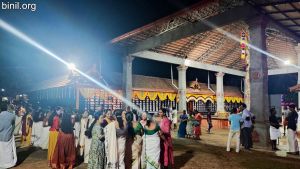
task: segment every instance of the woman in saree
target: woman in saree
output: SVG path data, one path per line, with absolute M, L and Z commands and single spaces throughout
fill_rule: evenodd
M 33 112 L 33 117 L 32 134 L 32 138 L 31 138 L 33 146 L 37 147 L 41 147 L 42 141 L 41 143 L 41 138 L 43 130 L 43 114 L 41 110 L 40 110 Z
M 49 134 L 48 151 L 48 155 L 47 157 L 49 164 L 47 165 L 51 166 L 51 163 L 53 156 L 57 141 L 58 135 L 59 135 L 60 123 L 60 117 L 63 112 L 63 108 L 61 107 L 57 107 L 55 112 L 51 115 L 48 121 L 49 126 L 51 126 L 49 130 Z
M 113 117 L 110 110 L 109 109 L 106 113 L 105 118 L 103 121 L 102 126 L 106 126 L 104 127 L 105 143 L 105 152 L 107 161 L 106 164 L 106 169 L 116 169 L 119 167 L 118 158 L 118 146 L 115 146 L 119 143 L 117 142 L 116 129 L 116 123 L 117 123 Z
M 160 169 L 160 150 L 161 152 L 160 143 L 160 128 L 158 124 L 151 120 L 147 120 L 147 122 L 144 128 L 143 145 L 143 147 L 144 151 L 142 168 L 145 169 Z
M 51 163 L 51 167 L 57 169 L 67 169 L 65 168 L 71 169 L 74 167 L 76 158 L 76 151 L 74 143 L 75 138 L 74 137 L 73 130 L 73 126 L 71 118 L 71 114 L 67 113 L 64 113 L 62 117 L 61 129 L 58 136 L 57 141 L 53 155 L 53 157 Z
M 201 130 L 201 124 L 202 118 L 201 113 L 196 110 L 195 115 L 195 120 L 194 127 L 195 125 L 194 129 L 195 139 L 200 140 Z
M 21 147 L 27 147 L 31 145 L 32 126 L 33 122 L 32 117 L 32 109 L 30 108 L 26 108 L 26 112 L 24 116 L 22 118 L 22 134 L 21 143 Z
M 181 138 L 185 138 L 186 134 L 186 129 L 188 118 L 188 117 L 185 110 L 184 109 L 182 116 L 181 114 L 179 118 L 180 122 L 178 133 L 178 137 Z
M 103 116 L 100 115 L 100 113 L 95 115 L 95 120 L 97 120 L 97 121 L 93 127 L 92 132 L 92 140 L 90 149 L 89 154 L 88 169 L 105 169 L 105 146 L 104 141 L 105 137 L 104 134 L 104 130 L 101 124 L 103 121 Z
M 126 160 L 125 161 L 126 169 L 141 169 L 141 161 L 142 147 L 142 143 L 143 127 L 140 122 L 136 121 L 134 121 L 134 114 L 130 112 L 127 112 L 126 114 L 127 128 L 127 137 L 126 144 L 127 150 L 126 148 L 125 156 Z
M 44 114 L 43 121 L 43 127 L 40 141 L 41 141 L 40 147 L 43 149 L 48 149 L 49 139 L 49 130 L 51 126 L 49 126 L 48 121 L 52 113 L 51 110 L 48 110 L 48 112 Z
M 125 169 L 125 148 L 127 133 L 126 120 L 125 116 L 126 112 L 121 110 L 117 110 L 115 113 L 116 120 L 117 122 L 115 123 L 116 125 L 117 144 L 118 150 L 118 168 L 121 169 Z
M 194 121 L 194 117 L 192 112 L 189 112 L 189 114 L 187 114 L 188 118 L 186 130 L 187 135 L 186 133 L 187 138 L 193 138 L 194 134 L 194 127 L 193 125 Z
M 160 155 L 161 163 L 163 166 L 163 168 L 167 168 L 169 167 L 174 168 L 173 148 L 172 142 L 171 131 L 171 122 L 166 115 L 166 109 L 163 109 L 163 110 L 159 112 L 159 117 L 161 118 L 160 123 L 160 125 L 161 133 L 163 137 L 161 137 L 161 151 Z

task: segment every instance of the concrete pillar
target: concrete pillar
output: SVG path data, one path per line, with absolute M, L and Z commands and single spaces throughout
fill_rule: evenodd
M 217 111 L 218 115 L 219 113 L 223 113 L 225 112 L 224 105 L 224 93 L 223 80 L 223 76 L 226 75 L 222 72 L 218 72 L 217 74 L 216 72 L 216 86 L 217 84 L 216 91 L 217 107 Z
M 295 49 L 297 54 L 298 62 L 298 66 L 300 66 L 300 44 L 299 42 L 297 46 L 295 46 Z M 300 92 L 298 92 L 298 107 L 300 107 Z M 300 70 L 298 70 L 298 84 L 300 84 Z
M 268 126 L 269 108 L 268 85 L 268 75 L 267 56 L 251 48 L 250 49 L 250 55 L 248 64 L 249 68 L 247 72 L 250 81 L 249 85 L 250 95 L 250 106 L 247 108 L 256 116 L 256 120 L 254 132 L 258 134 L 258 138 L 253 138 L 259 141 L 256 145 L 267 147 L 269 140 L 269 130 Z M 264 17 L 258 17 L 253 19 L 248 22 L 249 28 L 250 44 L 255 46 L 264 51 L 266 51 L 266 34 L 265 36 L 266 21 Z
M 186 105 L 187 104 L 186 101 L 186 71 L 188 67 L 184 65 L 181 65 L 177 67 L 178 71 L 178 93 L 179 99 L 178 108 L 179 112 L 181 112 L 187 108 Z
M 123 95 L 127 100 L 131 102 L 132 100 L 132 82 L 133 84 L 132 77 L 132 62 L 134 58 L 130 55 L 128 55 L 123 58 L 123 90 Z M 127 105 L 123 104 L 124 108 Z

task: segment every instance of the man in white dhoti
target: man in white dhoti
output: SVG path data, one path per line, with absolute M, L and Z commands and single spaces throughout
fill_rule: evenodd
M 79 140 L 80 148 L 80 154 L 81 156 L 84 155 L 84 163 L 86 163 L 87 165 L 89 158 L 89 152 L 91 145 L 91 141 L 92 139 L 87 137 L 85 134 L 85 130 L 86 132 L 89 127 L 90 127 L 93 122 L 94 119 L 93 118 L 86 110 L 83 114 L 83 116 L 80 123 L 81 127 L 80 128 L 80 142 Z
M 12 167 L 16 164 L 17 160 L 17 156 L 16 151 L 15 142 L 13 134 L 15 122 L 15 116 L 14 114 L 7 111 L 8 104 L 2 102 L 0 108 L 1 106 L 0 121 L 0 151 L 0 168 L 8 168 Z
M 35 113 L 34 111 L 33 117 L 32 134 L 32 136 L 31 141 L 34 147 L 41 147 L 42 144 L 41 139 L 43 131 L 43 115 L 41 111 L 36 111 Z
M 279 150 L 276 145 L 277 145 L 277 141 L 278 139 L 281 135 L 279 128 L 280 126 L 278 119 L 276 116 L 276 112 L 275 108 L 272 108 L 270 111 L 271 114 L 269 118 L 270 126 L 270 138 L 273 152 L 274 151 L 275 151 Z
M 299 153 L 298 150 L 299 150 L 298 145 L 297 139 L 296 138 L 296 134 L 298 118 L 298 114 L 295 110 L 295 106 L 296 105 L 292 104 L 288 106 L 290 111 L 287 117 L 286 118 L 287 126 L 288 142 L 289 146 L 289 150 L 288 154 L 290 154 L 295 155 Z

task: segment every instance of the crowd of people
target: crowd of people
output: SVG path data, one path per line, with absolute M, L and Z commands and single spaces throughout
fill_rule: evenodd
M 202 115 L 201 113 L 197 111 L 191 112 L 188 113 L 184 110 L 182 114 L 179 117 L 180 124 L 179 127 L 177 136 L 180 138 L 193 138 L 197 140 L 200 140 L 201 130 Z M 210 111 L 207 116 L 208 122 L 209 124 L 209 121 L 211 125 L 209 125 L 209 127 L 207 131 L 210 133 L 210 129 L 212 128 L 211 117 Z M 210 119 L 209 117 L 210 115 Z
M 277 113 L 275 108 L 270 109 L 269 123 L 270 125 L 269 129 L 270 139 L 270 143 L 273 151 L 278 151 L 277 145 L 278 139 L 283 135 L 284 137 L 287 128 L 288 154 L 299 155 L 299 149 L 297 136 L 300 142 L 300 118 L 298 118 L 300 112 L 300 108 L 297 113 L 295 104 L 292 103 L 284 107 L 284 110 L 282 114 L 282 118 L 276 116 Z M 230 147 L 232 138 L 235 137 L 236 141 L 236 152 L 238 153 L 240 150 L 240 145 L 244 146 L 245 150 L 249 150 L 253 147 L 253 143 L 252 136 L 254 128 L 255 121 L 255 117 L 247 108 L 246 104 L 241 104 L 240 108 L 233 108 L 231 113 L 228 118 L 230 125 L 230 129 L 228 137 L 227 146 L 226 150 L 230 152 Z M 281 126 L 284 129 L 282 134 L 280 130 Z
M 145 113 L 147 112 L 140 113 L 127 107 L 127 110 L 118 109 L 113 111 L 109 109 L 105 110 L 100 106 L 95 112 L 90 111 L 86 111 L 81 114 L 74 112 L 69 112 L 61 107 L 57 107 L 53 110 L 43 110 L 39 107 L 27 106 L 18 106 L 2 102 L 1 107 L 0 120 L 1 118 L 0 129 L 4 128 L 8 131 L 0 132 L 0 148 L 2 152 L 0 154 L 0 167 L 7 168 L 14 166 L 17 161 L 15 138 L 16 135 L 21 135 L 21 147 L 26 147 L 30 146 L 39 147 L 43 149 L 48 149 L 48 166 L 52 168 L 73 168 L 80 157 L 87 165 L 89 169 L 107 169 L 111 168 L 120 169 L 131 168 L 135 169 L 144 168 L 148 169 L 167 168 L 173 168 L 174 164 L 171 132 L 172 120 L 170 120 L 171 114 L 168 109 L 160 109 L 156 115 Z
M 177 120 L 177 109 L 167 108 L 160 109 L 158 113 L 153 115 L 146 112 L 137 112 L 129 107 L 125 110 L 119 109 L 113 111 L 109 109 L 105 110 L 100 106 L 94 111 L 89 111 L 85 110 L 82 114 L 77 112 L 68 111 L 61 107 L 43 109 L 39 107 L 35 107 L 29 104 L 8 104 L 8 102 L 1 102 L 0 125 L 0 168 L 9 168 L 15 165 L 17 161 L 15 138 L 20 137 L 21 141 L 20 148 L 32 146 L 48 150 L 48 166 L 52 168 L 73 168 L 78 160 L 80 159 L 87 164 L 89 169 L 128 169 L 137 169 L 144 168 L 148 169 L 169 168 L 174 168 L 173 147 L 171 129 L 177 129 L 177 121 L 179 124 L 177 137 L 182 138 L 192 138 L 200 141 L 201 129 L 201 125 L 203 118 L 201 113 L 197 111 L 187 113 L 184 110 Z M 299 149 L 297 139 L 299 136 L 300 119 L 294 104 L 290 104 L 284 111 L 282 120 L 276 116 L 276 111 L 274 108 L 270 109 L 270 142 L 274 151 L 278 150 L 277 146 L 277 141 L 281 136 L 280 127 L 284 127 L 284 135 L 287 127 L 287 136 L 289 148 L 289 154 L 299 154 Z M 240 152 L 240 145 L 244 146 L 245 150 L 249 151 L 253 146 L 253 141 L 252 137 L 254 129 L 255 117 L 247 108 L 246 104 L 242 103 L 239 108 L 233 108 L 228 118 L 230 125 L 227 143 L 226 151 L 230 151 L 231 141 L 235 136 L 236 142 L 236 152 Z M 207 133 L 211 133 L 212 126 L 212 114 L 208 108 L 206 117 L 207 123 Z

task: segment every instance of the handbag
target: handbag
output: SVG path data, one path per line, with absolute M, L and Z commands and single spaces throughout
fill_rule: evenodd
M 92 133 L 90 127 L 88 127 L 89 125 L 90 119 L 88 119 L 87 126 L 87 128 L 84 134 L 86 135 L 84 136 L 88 136 L 86 137 L 90 138 L 92 137 Z
M 86 129 L 85 134 L 89 139 L 92 138 L 92 131 L 93 127 L 95 124 L 97 120 L 94 120 L 90 127 L 88 127 L 89 122 L 90 119 L 88 119 L 87 128 L 88 126 L 87 131 Z

